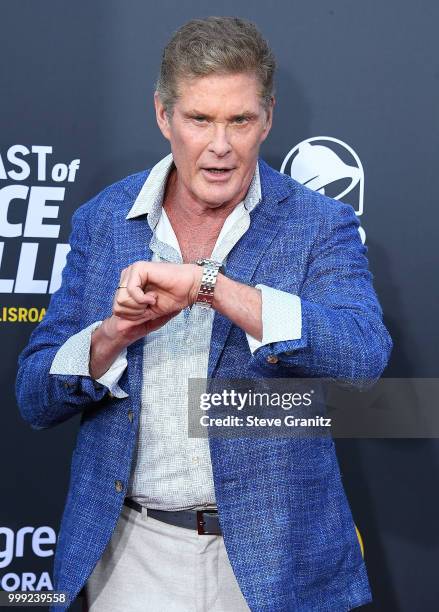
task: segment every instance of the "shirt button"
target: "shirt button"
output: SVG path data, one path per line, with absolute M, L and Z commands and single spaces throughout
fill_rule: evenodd
M 109 390 L 107 394 L 110 399 L 114 398 L 115 397 Z
M 118 493 L 122 492 L 123 490 L 123 482 L 120 480 L 115 480 L 115 488 Z
M 197 464 L 199 463 L 199 457 L 195 456 L 193 457 L 192 458 L 192 463 Z
M 266 359 L 267 362 L 271 364 L 275 364 L 278 363 L 279 360 L 277 356 L 275 355 L 269 355 Z
M 134 414 L 132 410 L 130 410 L 132 409 L 128 410 L 128 418 L 131 423 L 133 422 L 133 420 Z

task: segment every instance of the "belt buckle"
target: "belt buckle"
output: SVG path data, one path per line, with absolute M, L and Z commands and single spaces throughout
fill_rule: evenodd
M 217 510 L 213 509 L 207 509 L 203 510 L 197 510 L 196 512 L 197 526 L 197 530 L 199 535 L 221 535 L 221 533 L 216 532 L 212 532 L 206 531 L 204 527 L 205 523 L 203 516 L 204 513 L 209 514 L 214 514 L 218 515 Z

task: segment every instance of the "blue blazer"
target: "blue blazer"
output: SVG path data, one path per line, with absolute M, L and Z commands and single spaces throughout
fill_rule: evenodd
M 19 358 L 16 392 L 21 416 L 35 429 L 49 428 L 79 414 L 80 425 L 71 464 L 71 476 L 54 559 L 54 588 L 76 598 L 106 547 L 120 515 L 130 473 L 139 420 L 142 373 L 142 338 L 128 347 L 128 365 L 119 384 L 130 396 L 123 399 L 111 397 L 105 387 L 85 376 L 48 374 L 57 349 L 71 336 L 93 322 L 111 316 L 113 297 L 122 269 L 139 260 L 149 260 L 151 231 L 145 217 L 125 219 L 147 176 L 148 169 L 111 185 L 78 209 L 72 217 L 71 249 L 62 276 L 62 286 L 52 297 L 44 320 L 36 327 Z M 259 160 L 262 200 L 251 213 L 251 226 L 228 255 L 227 275 L 248 284 L 262 283 L 300 296 L 302 304 L 302 338 L 272 343 L 251 354 L 244 332 L 221 314 L 215 313 L 209 359 L 208 376 L 222 378 L 290 377 L 332 377 L 360 387 L 379 379 L 389 357 L 393 343 L 382 321 L 382 311 L 373 288 L 372 277 L 358 230 L 359 222 L 352 207 L 311 190 Z M 319 612 L 349 610 L 372 600 L 366 571 L 342 482 L 332 438 L 320 438 L 305 442 L 294 437 L 232 438 L 209 438 L 217 505 L 227 553 L 244 597 L 253 612 Z M 50 610 L 66 610 L 66 606 L 55 605 Z

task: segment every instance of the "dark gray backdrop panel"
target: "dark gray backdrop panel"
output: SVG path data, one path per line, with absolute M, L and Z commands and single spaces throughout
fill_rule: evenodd
M 361 221 L 366 229 L 369 259 L 376 286 L 395 345 L 386 377 L 438 377 L 438 298 L 436 238 L 439 219 L 435 186 L 438 146 L 439 70 L 437 41 L 438 5 L 432 0 L 416 3 L 401 1 L 355 3 L 344 1 L 251 3 L 243 2 L 160 2 L 157 6 L 138 0 L 113 0 L 73 3 L 58 0 L 7 2 L 1 4 L 0 53 L 2 83 L 0 101 L 1 125 L 0 153 L 3 159 L 11 145 L 52 145 L 54 161 L 82 160 L 75 182 L 67 186 L 65 198 L 59 207 L 60 239 L 6 238 L 0 278 L 13 278 L 23 242 L 39 242 L 36 278 L 49 277 L 55 242 L 67 243 L 71 213 L 104 186 L 126 175 L 150 166 L 170 150 L 155 124 L 152 94 L 162 49 L 172 32 L 186 20 L 211 14 L 246 16 L 257 23 L 271 44 L 279 61 L 274 127 L 261 155 L 278 170 L 287 152 L 300 141 L 316 136 L 332 136 L 350 144 L 360 156 L 365 170 L 365 211 Z M 430 440 L 336 441 L 352 512 L 364 539 L 367 565 L 376 601 L 367 609 L 387 611 L 437 610 L 439 594 L 436 572 L 438 548 L 438 444 Z M 1 373 L 3 394 L 1 459 L 4 466 L 0 526 L 16 531 L 25 526 L 49 526 L 57 530 L 67 488 L 70 456 L 79 422 L 73 420 L 51 430 L 36 432 L 25 425 L 18 414 L 13 391 L 17 356 L 36 324 L 1 321 L 0 330 L 4 356 Z M 50 572 L 53 557 L 38 557 L 25 537 L 24 557 L 14 556 L 6 566 L 4 534 L 0 538 L 0 581 L 8 574 Z M 1 294 L 1 306 L 47 306 L 49 294 Z M 24 219 L 26 204 L 15 200 L 7 219 L 17 223 Z M 54 185 L 53 181 L 37 182 L 35 164 L 25 185 Z M 0 179 L 0 188 L 19 182 Z

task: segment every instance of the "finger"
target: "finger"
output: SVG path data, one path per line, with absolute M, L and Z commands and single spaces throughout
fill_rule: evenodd
M 132 307 L 134 306 L 129 307 L 118 305 L 120 304 L 115 304 L 113 311 L 115 315 L 123 317 L 138 317 L 142 316 L 147 312 L 154 308 L 154 304 L 141 305 L 137 305 L 137 307 Z
M 152 319 L 157 318 L 157 314 L 150 310 L 148 310 L 138 314 L 128 313 L 114 313 L 117 317 L 123 320 L 131 321 L 141 323 Z
M 145 301 L 148 303 L 155 304 L 158 298 L 158 294 L 154 291 L 150 290 L 152 291 L 148 291 L 144 294 L 145 296 Z
M 148 279 L 148 274 L 144 266 L 143 266 L 141 271 L 138 266 L 133 265 L 129 272 L 126 282 L 126 290 L 133 301 L 138 304 L 145 304 L 150 303 L 151 296 L 146 297 L 143 288 L 147 283 Z
M 115 298 L 115 303 L 117 303 L 120 307 L 137 309 L 141 308 L 142 309 L 146 306 L 151 305 L 155 305 L 157 298 L 157 293 L 154 291 L 149 291 L 142 303 L 140 304 L 131 297 L 126 288 L 118 288 Z
M 130 299 L 129 301 L 123 301 L 115 300 L 113 307 L 113 312 L 118 316 L 134 315 L 135 316 L 144 314 L 146 310 L 150 309 L 155 307 L 156 303 L 156 299 L 149 299 L 147 304 L 138 304 L 134 302 Z
M 127 284 L 125 283 L 126 273 L 126 268 L 122 270 L 119 279 L 119 286 L 123 286 Z
M 145 302 L 144 302 L 146 306 L 151 305 L 155 305 L 157 300 L 157 295 L 156 293 L 151 291 L 152 292 L 148 292 L 148 295 L 145 295 Z

